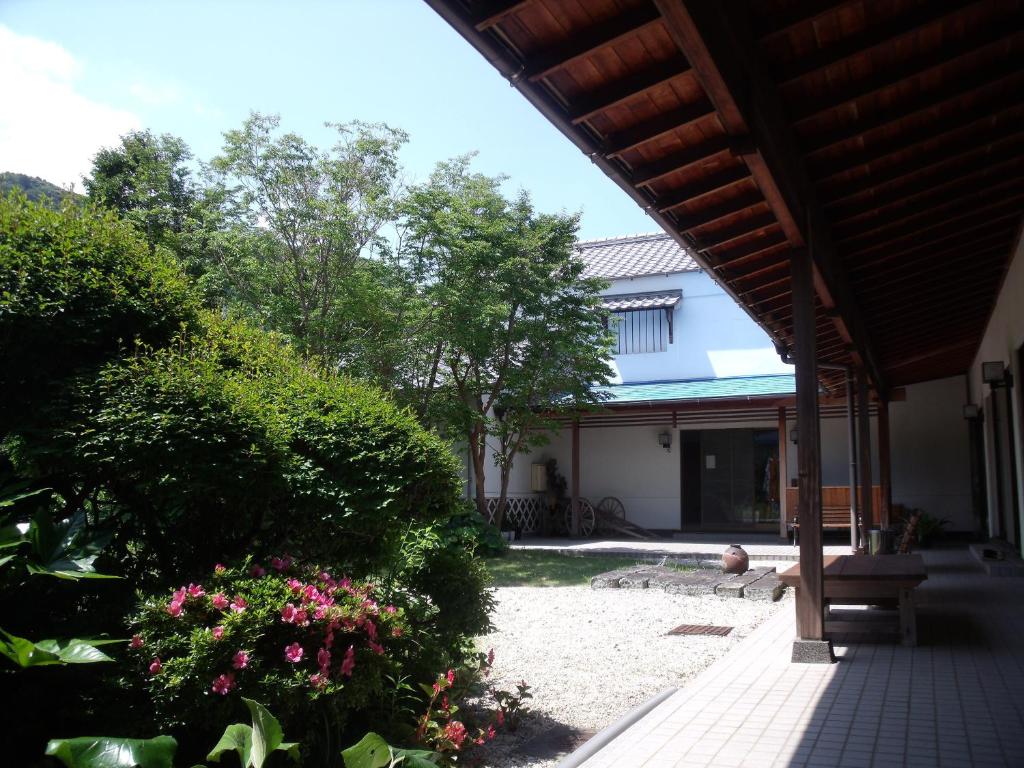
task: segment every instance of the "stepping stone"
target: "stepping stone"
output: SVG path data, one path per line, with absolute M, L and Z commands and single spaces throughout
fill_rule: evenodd
M 689 596 L 698 596 L 714 594 L 717 583 L 722 581 L 722 574 L 709 571 L 700 571 L 690 574 L 683 574 L 683 578 L 679 579 L 678 582 L 666 585 L 665 592 L 671 594 L 681 594 Z
M 768 573 L 776 571 L 774 567 L 767 568 L 764 567 L 751 569 L 741 575 L 737 575 L 733 580 L 719 584 L 716 588 L 716 593 L 720 596 L 727 597 L 742 598 L 745 593 L 745 589 L 751 584 L 760 579 Z
M 622 569 L 620 570 L 615 570 L 594 576 L 591 580 L 591 589 L 597 589 L 620 588 L 620 582 L 622 578 L 634 572 L 628 569 Z
M 772 572 L 768 572 L 744 588 L 744 597 L 751 600 L 768 601 L 777 601 L 782 595 L 785 589 L 785 585 L 781 583 L 776 573 Z

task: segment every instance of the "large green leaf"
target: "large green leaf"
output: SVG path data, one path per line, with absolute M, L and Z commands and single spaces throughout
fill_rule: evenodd
M 67 520 L 55 524 L 49 511 L 40 508 L 34 517 L 27 536 L 32 546 L 32 559 L 26 564 L 29 572 L 36 575 L 49 575 L 64 579 L 101 578 L 119 578 L 115 576 L 95 573 L 94 562 L 111 537 L 109 532 L 86 529 L 84 512 L 80 510 Z
M 82 737 L 71 739 L 53 739 L 47 745 L 45 753 L 58 759 L 68 768 L 173 768 L 173 760 L 177 744 L 171 736 L 159 736 L 152 739 L 122 739 L 107 737 Z
M 222 754 L 226 752 L 235 751 L 238 755 L 242 768 L 248 768 L 251 762 L 253 728 L 251 726 L 240 723 L 229 725 L 216 745 L 207 756 L 207 760 L 219 762 Z
M 373 732 L 369 732 L 355 745 L 342 752 L 345 768 L 417 768 L 437 768 L 439 756 L 435 751 L 399 749 L 390 747 L 381 736 Z
M 65 640 L 47 639 L 35 642 L 12 635 L 0 628 L 0 654 L 6 656 L 21 667 L 28 667 L 63 664 L 75 664 L 105 662 L 113 660 L 95 646 L 124 642 L 117 639 L 75 639 Z
M 223 752 L 234 751 L 238 754 L 242 768 L 262 768 L 269 754 L 278 750 L 287 752 L 291 758 L 297 762 L 299 758 L 298 744 L 283 742 L 283 732 L 279 722 L 268 710 L 256 701 L 242 697 L 251 714 L 252 726 L 241 724 L 229 725 L 215 747 L 206 759 L 219 762 Z

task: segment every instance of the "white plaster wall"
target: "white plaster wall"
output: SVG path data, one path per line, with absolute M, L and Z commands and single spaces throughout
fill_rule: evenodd
M 908 386 L 905 401 L 890 403 L 890 442 L 893 502 L 925 510 L 929 515 L 950 520 L 950 531 L 972 531 L 975 527 L 971 505 L 969 437 L 967 424 L 962 416 L 965 388 L 964 376 L 957 376 Z
M 682 288 L 683 296 L 673 314 L 674 340 L 664 352 L 623 355 L 614 357 L 613 368 L 617 373 L 612 383 L 659 381 L 710 378 L 792 372 L 792 367 L 782 363 L 765 332 L 704 272 L 689 272 L 665 276 L 651 276 L 614 281 L 603 294 L 610 295 Z
M 1021 530 L 1024 531 L 1024 437 L 1021 433 L 1022 388 L 1024 388 L 1024 371 L 1020 370 L 1017 359 L 1017 351 L 1024 342 L 1024 239 L 1018 236 L 1015 252 L 979 348 L 968 374 L 969 401 L 982 406 L 990 390 L 981 380 L 982 362 L 1000 360 L 1011 369 L 1014 377 L 1013 408 L 1012 421 L 1015 446 L 1018 499 L 1018 509 L 1021 515 Z M 989 518 L 991 526 L 997 511 L 997 502 L 989 426 L 990 421 L 986 418 L 986 458 Z

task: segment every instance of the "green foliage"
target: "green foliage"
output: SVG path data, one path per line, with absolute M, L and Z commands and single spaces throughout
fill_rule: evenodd
M 236 724 L 228 726 L 220 740 L 206 758 L 217 763 L 224 752 L 234 751 L 238 756 L 242 768 L 262 768 L 269 755 L 276 751 L 284 751 L 297 763 L 299 759 L 299 747 L 297 743 L 283 741 L 283 731 L 277 719 L 264 707 L 256 701 L 242 697 L 252 716 L 252 725 Z
M 469 172 L 469 156 L 439 165 L 428 183 L 412 189 L 402 209 L 408 232 L 407 258 L 417 264 L 422 277 L 422 291 L 436 310 L 421 346 L 434 352 L 436 368 L 443 372 L 428 383 L 434 416 L 454 434 L 464 435 L 472 460 L 479 512 L 485 513 L 486 458 L 493 445 L 501 477 L 501 491 L 495 520 L 500 529 L 511 468 L 515 456 L 546 443 L 551 429 L 558 429 L 558 415 L 597 404 L 591 386 L 608 382 L 609 337 L 599 313 L 601 281 L 583 277 L 584 263 L 572 253 L 578 225 L 578 216 L 537 214 L 525 192 L 509 201 L 499 188 L 503 180 Z
M 38 177 L 29 176 L 25 174 L 9 172 L 0 172 L 0 197 L 6 196 L 10 192 L 16 190 L 21 192 L 31 202 L 47 204 L 51 206 L 58 206 L 66 199 L 74 202 L 78 200 L 79 196 L 52 183 Z
M 355 745 L 346 749 L 342 753 L 345 768 L 426 768 L 436 768 L 440 763 L 438 754 L 431 751 L 402 749 L 390 746 L 382 736 L 370 731 Z
M 31 203 L 21 196 L 0 199 L 0 394 L 0 435 L 16 429 L 37 427 L 51 401 L 59 400 L 68 377 L 86 372 L 129 349 L 136 340 L 149 344 L 165 344 L 182 326 L 193 323 L 197 307 L 190 285 L 170 254 L 160 250 L 152 252 L 130 227 L 94 210 L 66 204 L 56 211 Z
M 173 768 L 173 760 L 178 745 L 171 736 L 158 736 L 151 739 L 124 739 L 104 737 L 83 737 L 68 739 L 54 739 L 47 744 L 46 753 L 60 761 L 67 768 Z

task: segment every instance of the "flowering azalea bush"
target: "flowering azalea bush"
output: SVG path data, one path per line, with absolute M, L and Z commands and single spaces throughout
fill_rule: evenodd
M 403 660 L 413 651 L 405 608 L 381 602 L 376 586 L 279 557 L 264 565 L 248 561 L 235 568 L 218 565 L 206 580 L 145 598 L 132 622 L 134 633 L 128 645 L 136 663 L 136 679 L 149 689 L 161 727 L 217 730 L 237 712 L 238 697 L 256 698 L 278 714 L 287 729 L 298 736 L 304 747 L 323 753 L 354 711 L 370 709 L 378 702 L 387 676 L 397 674 Z

